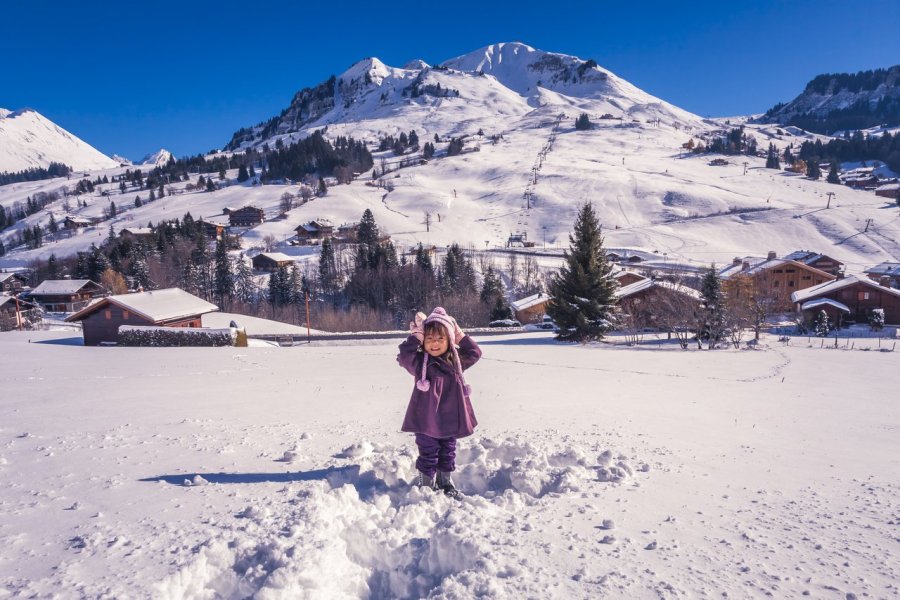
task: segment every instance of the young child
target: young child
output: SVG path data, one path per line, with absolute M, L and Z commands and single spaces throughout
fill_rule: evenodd
M 477 423 L 470 400 L 470 388 L 465 382 L 463 371 L 477 362 L 481 356 L 481 350 L 472 338 L 464 334 L 456 322 L 442 307 L 436 307 L 429 317 L 420 312 L 410 324 L 410 336 L 399 346 L 398 363 L 417 379 L 401 429 L 405 432 L 414 432 L 419 454 L 416 464 L 418 475 L 416 482 L 419 486 L 441 491 L 454 498 L 459 496 L 450 475 L 455 470 L 456 440 L 472 434 Z

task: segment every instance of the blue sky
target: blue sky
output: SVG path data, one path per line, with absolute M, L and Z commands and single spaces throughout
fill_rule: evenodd
M 134 160 L 163 146 L 180 157 L 224 146 L 234 131 L 272 117 L 286 107 L 296 90 L 317 84 L 365 57 L 375 56 L 394 67 L 417 57 L 434 64 L 495 42 L 520 41 L 544 50 L 590 58 L 648 92 L 705 117 L 760 113 L 778 102 L 792 100 L 816 74 L 874 69 L 900 63 L 900 0 L 870 0 L 862 4 L 832 1 L 688 2 L 469 2 L 301 2 L 161 1 L 150 3 L 95 1 L 78 2 L 35 0 L 2 4 L 0 107 L 12 110 L 30 106 L 108 155 L 117 153 Z

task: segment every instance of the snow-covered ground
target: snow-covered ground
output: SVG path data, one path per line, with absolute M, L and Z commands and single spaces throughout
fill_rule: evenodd
M 797 339 L 787 346 L 767 337 L 759 350 L 680 351 L 667 346 L 560 345 L 541 332 L 481 339 L 484 357 L 467 375 L 480 424 L 474 436 L 461 441 L 457 482 L 467 496 L 460 502 L 412 489 L 414 444 L 399 428 L 413 379 L 395 365 L 396 340 L 292 347 L 135 349 L 84 347 L 66 331 L 0 334 L 0 478 L 0 597 L 307 598 L 671 598 L 734 597 L 893 598 L 900 594 L 900 408 L 896 401 L 897 352 L 880 352 L 874 338 L 837 351 Z

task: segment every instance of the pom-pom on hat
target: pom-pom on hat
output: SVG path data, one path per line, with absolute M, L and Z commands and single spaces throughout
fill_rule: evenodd
M 464 395 L 468 398 L 471 394 L 471 388 L 465 381 L 461 364 L 459 357 L 457 348 L 454 342 L 455 334 L 455 323 L 443 307 L 436 307 L 428 317 L 424 321 L 423 326 L 433 322 L 438 323 L 444 327 L 454 359 L 454 364 L 463 387 Z M 428 391 L 430 388 L 430 383 L 426 376 L 429 354 L 425 351 L 422 366 L 421 376 L 416 383 L 417 388 L 422 391 Z

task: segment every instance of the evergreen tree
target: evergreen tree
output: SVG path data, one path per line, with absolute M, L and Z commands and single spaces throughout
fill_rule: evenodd
M 155 201 L 156 200 L 156 196 L 154 190 L 152 189 L 151 188 L 148 201 L 151 202 Z
M 702 340 L 707 342 L 710 348 L 715 348 L 724 336 L 725 322 L 725 301 L 721 283 L 721 279 L 714 264 L 709 269 L 704 269 L 700 287 L 701 303 L 702 308 L 700 315 L 698 343 Z
M 226 245 L 223 237 L 217 238 L 215 252 L 215 284 L 214 282 L 215 293 L 220 308 L 224 308 L 228 299 L 230 298 L 234 291 L 234 281 Z
M 575 121 L 575 130 L 590 130 L 592 126 L 591 121 L 586 113 L 582 113 Z
M 1 239 L 0 242 L 0 257 L 4 256 L 6 253 L 6 249 L 5 245 Z
M 841 182 L 838 171 L 836 161 L 832 161 L 828 175 L 826 181 L 832 184 L 840 184 Z
M 135 197 L 134 205 L 137 209 L 143 206 L 143 203 L 139 195 Z
M 158 189 L 157 198 L 162 198 L 166 196 L 164 186 L 161 182 Z
M 821 171 L 817 159 L 811 159 L 807 162 L 807 166 L 806 175 L 811 179 L 816 180 L 821 177 Z
M 358 240 L 360 244 L 364 244 L 371 248 L 378 244 L 379 231 L 371 210 L 367 208 L 363 214 L 359 224 L 358 235 Z
M 319 177 L 318 184 L 316 195 L 322 197 L 327 195 L 327 186 L 323 177 Z
M 830 330 L 830 324 L 828 316 L 824 309 L 818 313 L 814 322 L 814 329 L 817 337 L 826 337 Z
M 608 259 L 603 244 L 601 228 L 592 205 L 587 203 L 580 208 L 574 227 L 574 234 L 569 236 L 570 248 L 564 252 L 564 265 L 552 279 L 548 287 L 551 299 L 546 310 L 560 328 L 558 340 L 583 342 L 602 339 L 605 333 L 614 326 L 616 320 L 615 301 L 616 282 L 612 275 L 612 264 Z
M 216 188 L 215 184 L 212 179 L 212 177 L 207 178 L 206 187 L 206 191 L 209 192 L 216 190 Z
M 338 286 L 337 275 L 337 265 L 334 250 L 330 238 L 326 237 L 322 243 L 318 267 L 320 284 L 325 294 L 331 294 L 335 292 Z
M 459 245 L 454 243 L 448 250 L 443 262 L 443 286 L 446 292 L 454 294 L 464 295 L 475 291 L 476 287 L 475 274 L 473 265 Z
M 109 262 L 107 258 L 97 246 L 92 243 L 86 255 L 85 270 L 83 278 L 89 279 L 95 282 L 99 282 L 103 273 L 109 266 Z M 79 252 L 79 256 L 83 254 Z
M 767 151 L 766 168 L 773 169 L 780 169 L 780 163 L 778 154 L 775 145 L 772 143 L 770 143 Z
M 48 259 L 47 266 L 47 278 L 53 280 L 60 279 L 61 275 L 61 270 L 56 257 L 55 254 L 51 254 Z
M 246 182 L 250 177 L 248 173 L 247 169 L 245 165 L 240 165 L 238 170 L 237 181 L 240 183 Z
M 56 234 L 58 232 L 59 228 L 58 222 L 55 219 L 54 215 L 51 212 L 49 219 L 48 227 L 48 231 L 52 234 Z
M 256 300 L 256 287 L 252 272 L 249 266 L 243 257 L 239 257 L 236 261 L 234 268 L 234 293 L 236 298 L 243 303 L 253 304 Z
M 111 200 L 109 207 L 109 218 L 113 218 L 117 216 L 117 208 L 114 201 L 113 203 Z

